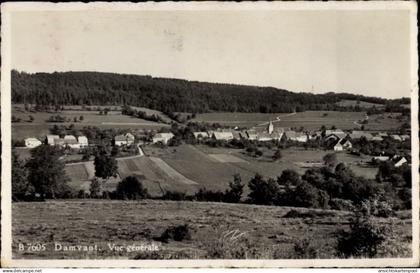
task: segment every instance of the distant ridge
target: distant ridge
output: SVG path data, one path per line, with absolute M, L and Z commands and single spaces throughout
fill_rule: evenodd
M 234 84 L 201 82 L 178 79 L 99 72 L 69 72 L 37 73 L 31 74 L 14 70 L 11 75 L 12 83 L 12 103 L 28 103 L 40 105 L 130 105 L 154 109 L 165 112 L 192 112 L 196 113 L 217 111 L 238 112 L 296 112 L 308 110 L 360 111 L 364 108 L 357 105 L 344 106 L 337 103 L 343 100 L 363 101 L 371 104 L 392 105 L 394 108 L 401 103 L 409 103 L 409 99 L 405 98 L 395 100 L 344 93 L 335 93 L 331 92 L 323 94 L 297 93 L 282 89 L 271 87 L 263 87 Z

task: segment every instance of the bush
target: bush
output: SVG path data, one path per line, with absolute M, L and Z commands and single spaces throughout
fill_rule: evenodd
M 380 247 L 386 240 L 387 235 L 390 231 L 388 227 L 374 221 L 368 216 L 357 216 L 350 224 L 350 231 L 341 231 L 338 235 L 337 251 L 340 256 L 349 257 L 367 257 L 372 258 L 376 256 Z
M 187 240 L 191 239 L 190 229 L 188 225 L 184 223 L 184 225 L 173 226 L 168 228 L 162 233 L 160 237 L 155 238 L 155 240 L 160 241 L 166 243 L 170 240 L 179 241 Z
M 266 180 L 258 173 L 249 181 L 248 185 L 250 192 L 248 196 L 249 198 L 249 202 L 253 204 L 273 205 L 273 204 L 277 203 L 278 198 L 279 194 L 279 187 L 276 181 L 270 178 Z
M 165 191 L 164 195 L 162 197 L 163 200 L 170 200 L 179 201 L 186 200 L 187 198 L 186 193 L 182 192 L 174 191 Z
M 117 185 L 117 191 L 116 189 L 117 196 L 121 199 L 127 199 L 132 200 L 143 199 L 148 197 L 148 193 L 146 188 L 144 188 L 142 183 L 139 181 L 137 177 L 133 176 L 129 176 L 125 178 Z

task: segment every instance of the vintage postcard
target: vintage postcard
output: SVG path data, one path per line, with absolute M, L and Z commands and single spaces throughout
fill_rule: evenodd
M 419 266 L 419 181 L 417 3 L 409 1 L 372 2 L 272 2 L 52 3 L 6 3 L 1 5 L 1 266 L 6 267 L 415 267 Z

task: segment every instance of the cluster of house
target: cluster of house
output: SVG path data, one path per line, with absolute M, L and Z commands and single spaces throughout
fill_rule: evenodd
M 213 138 L 219 140 L 229 141 L 235 139 L 244 139 L 260 141 L 264 141 L 281 140 L 283 137 L 288 140 L 304 143 L 310 140 L 323 138 L 328 141 L 335 141 L 333 148 L 335 151 L 352 150 L 352 144 L 350 140 L 355 140 L 363 137 L 369 141 L 382 141 L 388 137 L 397 141 L 404 141 L 410 138 L 410 135 L 397 135 L 393 134 L 389 135 L 383 132 L 374 134 L 363 131 L 352 131 L 350 134 L 340 129 L 326 130 L 324 135 L 320 130 L 312 133 L 300 132 L 283 128 L 275 128 L 270 121 L 267 128 L 259 128 L 243 131 L 239 131 L 228 129 L 224 129 L 216 131 L 200 132 L 193 132 L 195 139 Z
M 394 155 L 393 157 L 385 156 L 376 156 L 372 158 L 372 161 L 381 162 L 387 161 L 391 161 L 394 165 L 395 167 L 399 167 L 408 162 L 406 158 L 402 156 L 398 155 Z
M 44 143 L 49 145 L 56 146 L 67 147 L 75 149 L 79 149 L 89 146 L 87 137 L 83 136 L 76 137 L 72 135 L 66 135 L 62 138 L 59 137 L 61 136 L 55 135 L 47 135 Z M 25 139 L 25 146 L 29 148 L 34 148 L 38 146 L 42 145 L 42 143 L 39 139 L 35 138 L 29 138 Z

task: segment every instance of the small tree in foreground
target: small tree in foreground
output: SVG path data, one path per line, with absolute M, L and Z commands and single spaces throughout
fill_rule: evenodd
M 380 247 L 386 240 L 390 232 L 390 227 L 374 221 L 371 217 L 358 215 L 350 224 L 350 231 L 341 231 L 338 238 L 337 251 L 340 256 L 349 257 L 367 257 L 371 258 L 376 256 Z
M 122 199 L 136 200 L 140 199 L 144 199 L 148 197 L 148 193 L 146 188 L 144 188 L 142 183 L 141 183 L 137 177 L 133 176 L 129 176 L 125 178 L 118 184 L 116 191 L 118 197 Z

